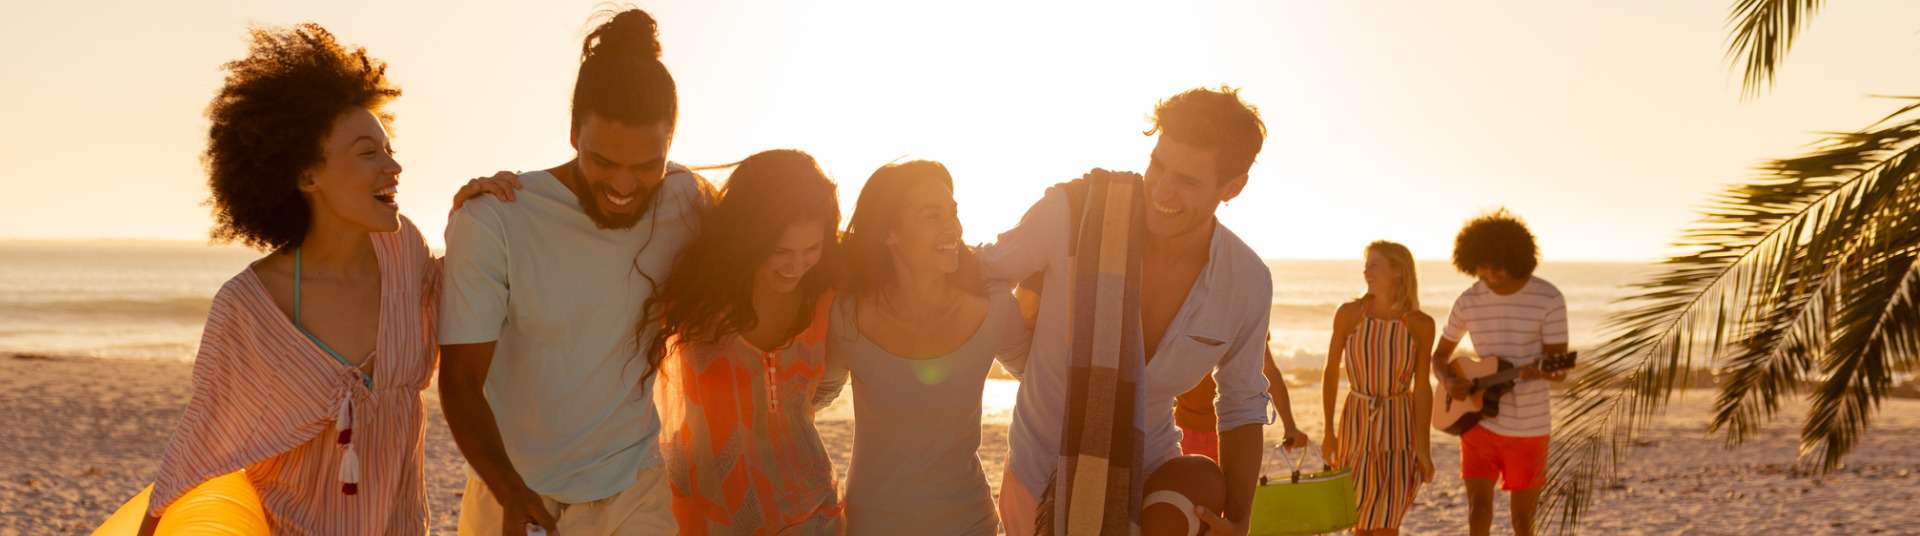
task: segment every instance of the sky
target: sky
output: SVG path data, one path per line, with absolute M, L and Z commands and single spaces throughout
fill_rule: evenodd
M 1233 85 L 1260 109 L 1270 133 L 1243 195 L 1220 209 L 1219 219 L 1268 259 L 1356 258 L 1369 240 L 1400 240 L 1422 259 L 1445 259 L 1458 225 L 1479 212 L 1506 206 L 1533 225 L 1546 260 L 1649 260 L 1674 252 L 1669 244 L 1721 187 L 1747 178 L 1764 159 L 1799 154 L 1822 132 L 1862 128 L 1898 105 L 1871 95 L 1919 93 L 1920 2 L 1861 0 L 1829 3 L 1811 23 L 1769 94 L 1746 100 L 1725 55 L 1728 1 L 1605 0 L 1428 2 L 1415 0 L 1118 2 L 836 0 L 636 2 L 660 21 L 665 62 L 679 81 L 682 116 L 671 158 L 692 165 L 726 163 L 763 149 L 798 148 L 814 154 L 839 184 L 847 211 L 875 167 L 904 157 L 940 160 L 953 171 L 967 240 L 982 243 L 1013 224 L 1047 186 L 1096 167 L 1143 171 L 1152 140 L 1142 134 L 1157 100 L 1191 87 Z M 211 221 L 200 154 L 205 144 L 205 107 L 222 80 L 221 65 L 245 53 L 247 27 L 314 21 L 386 62 L 405 95 L 393 103 L 402 210 L 438 245 L 450 194 L 467 179 L 501 170 L 539 170 L 567 160 L 568 98 L 593 2 L 184 1 L 5 1 L 0 60 L 0 239 L 154 239 L 204 241 Z

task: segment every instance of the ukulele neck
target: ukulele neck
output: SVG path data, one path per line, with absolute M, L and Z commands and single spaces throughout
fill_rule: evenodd
M 1531 370 L 1545 372 L 1552 372 L 1566 368 L 1570 364 L 1559 362 L 1567 357 L 1558 356 L 1545 356 L 1525 365 L 1514 366 L 1473 380 L 1473 387 L 1478 391 L 1513 382 L 1525 371 Z M 1574 354 L 1568 354 L 1569 358 Z
M 1535 365 L 1526 365 L 1503 370 L 1483 377 L 1474 379 L 1473 382 L 1475 390 L 1482 390 L 1507 383 L 1512 382 L 1517 379 L 1523 370 L 1535 368 Z

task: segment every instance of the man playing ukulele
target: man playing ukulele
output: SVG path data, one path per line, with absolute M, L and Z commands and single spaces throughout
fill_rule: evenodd
M 1457 235 L 1452 264 L 1460 271 L 1479 280 L 1455 301 L 1435 352 L 1431 369 L 1450 398 L 1464 399 L 1468 394 L 1470 382 L 1456 377 L 1451 366 L 1454 352 L 1464 336 L 1470 336 L 1477 354 L 1501 359 L 1523 370 L 1509 393 L 1499 399 L 1498 415 L 1487 417 L 1461 436 L 1462 477 L 1468 491 L 1470 534 L 1481 536 L 1490 533 L 1495 482 L 1510 493 L 1510 518 L 1516 535 L 1533 535 L 1533 517 L 1544 482 L 1551 422 L 1549 382 L 1563 381 L 1566 371 L 1542 373 L 1530 366 L 1544 356 L 1566 354 L 1569 339 L 1564 295 L 1550 282 L 1532 275 L 1539 262 L 1534 237 L 1522 221 L 1502 209 L 1470 220 Z

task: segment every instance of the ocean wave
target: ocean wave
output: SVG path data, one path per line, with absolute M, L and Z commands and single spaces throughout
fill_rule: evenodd
M 106 318 L 198 322 L 204 320 L 210 308 L 211 297 L 171 297 L 146 299 L 136 298 L 109 298 L 7 303 L 0 306 L 0 314 L 15 315 L 26 315 L 40 317 L 55 316 L 72 319 Z
M 1340 304 L 1336 303 L 1312 303 L 1290 302 L 1275 302 L 1270 307 L 1271 315 L 1276 318 L 1324 317 L 1330 320 Z
M 1270 306 L 1271 321 L 1277 324 L 1318 326 L 1330 323 L 1341 303 L 1317 303 L 1297 301 L 1277 301 Z M 1593 318 L 1603 318 L 1610 314 L 1617 312 L 1617 308 L 1606 302 L 1596 300 L 1588 301 L 1580 301 L 1568 300 L 1568 313 L 1570 317 Z M 1427 302 L 1422 304 L 1421 310 L 1437 321 L 1445 321 L 1451 302 Z

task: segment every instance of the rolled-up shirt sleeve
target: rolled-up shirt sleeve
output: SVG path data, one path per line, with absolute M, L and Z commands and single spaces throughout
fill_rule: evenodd
M 996 358 L 1005 370 L 1017 379 L 1023 379 L 1032 343 L 1032 330 L 1021 315 L 1017 299 L 1012 297 L 1012 291 L 1004 286 L 997 285 L 989 289 L 992 306 L 996 308 L 1002 308 L 998 316 L 1003 320 L 998 330 L 1000 337 L 996 350 Z
M 1445 340 L 1452 341 L 1456 343 L 1461 342 L 1468 336 L 1468 327 L 1471 322 L 1470 314 L 1474 309 L 1472 302 L 1472 288 L 1461 294 L 1455 301 L 1451 308 L 1445 325 L 1442 331 L 1442 336 Z
M 1215 403 L 1219 431 L 1224 432 L 1249 424 L 1267 424 L 1268 386 L 1263 370 L 1266 353 L 1266 340 L 1272 305 L 1266 300 L 1248 299 L 1237 316 L 1245 320 L 1236 329 L 1229 349 L 1213 373 L 1213 378 L 1218 387 Z M 1270 297 L 1272 282 L 1263 266 L 1257 277 L 1236 278 L 1235 286 L 1246 288 L 1247 296 Z
M 1551 304 L 1541 325 L 1541 337 L 1542 343 L 1548 345 L 1569 343 L 1569 334 L 1567 312 L 1567 306 L 1563 295 L 1556 292 L 1550 300 Z
M 1045 269 L 1054 257 L 1063 255 L 1066 242 L 1068 209 L 1064 191 L 1051 187 L 1029 210 L 1014 228 L 1000 234 L 995 243 L 979 245 L 975 251 L 984 278 L 993 281 L 1016 283 Z
M 450 218 L 446 233 L 447 250 L 443 261 L 439 314 L 439 343 L 444 344 L 470 344 L 497 341 L 508 314 L 509 283 L 508 274 L 508 250 L 496 215 L 485 199 L 475 199 Z

